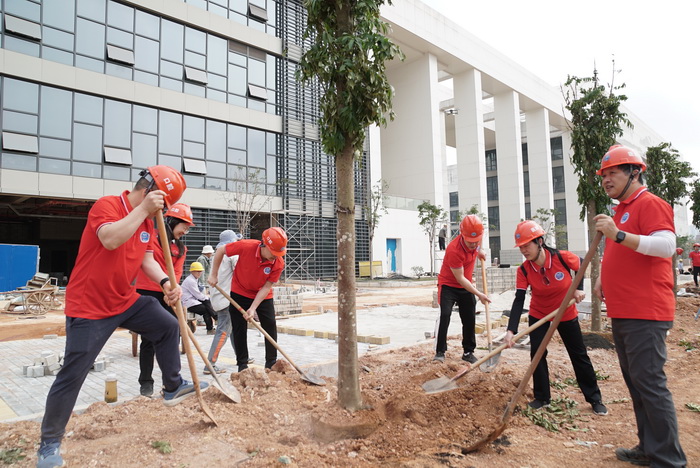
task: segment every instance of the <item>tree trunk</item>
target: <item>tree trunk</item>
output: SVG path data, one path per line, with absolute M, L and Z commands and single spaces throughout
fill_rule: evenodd
M 372 246 L 373 240 L 373 235 L 369 235 L 369 261 L 370 269 L 369 274 L 370 280 L 374 279 L 373 272 L 373 244 Z
M 337 226 L 338 254 L 338 339 L 338 399 L 340 406 L 350 411 L 360 410 L 362 404 L 359 384 L 356 319 L 355 245 L 354 152 L 352 147 L 347 143 L 342 153 L 336 157 L 337 210 L 338 220 Z
M 597 249 L 590 264 L 591 272 L 590 276 L 591 286 L 591 331 L 601 331 L 601 301 L 593 292 L 593 288 L 600 275 L 600 266 L 601 266 L 599 250 Z M 587 222 L 589 238 L 589 246 L 596 234 L 594 217 L 597 215 L 594 201 L 589 201 L 587 208 Z

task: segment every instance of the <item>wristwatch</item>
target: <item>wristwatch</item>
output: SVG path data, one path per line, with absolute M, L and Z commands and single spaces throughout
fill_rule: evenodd
M 619 230 L 616 236 L 615 242 L 618 243 L 620 243 L 624 241 L 626 237 L 626 232 Z

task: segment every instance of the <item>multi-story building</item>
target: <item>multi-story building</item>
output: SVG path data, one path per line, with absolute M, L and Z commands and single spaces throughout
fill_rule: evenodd
M 335 168 L 333 158 L 323 153 L 318 137 L 318 86 L 298 84 L 295 71 L 304 49 L 305 12 L 299 0 L 1 0 L 0 125 L 2 132 L 0 159 L 0 242 L 40 245 L 40 270 L 59 276 L 70 273 L 88 208 L 97 198 L 131 188 L 144 167 L 162 163 L 182 171 L 189 186 L 182 200 L 192 206 L 197 226 L 185 237 L 193 259 L 205 244 L 216 244 L 220 230 L 236 227 L 246 211 L 257 214 L 244 234 L 255 239 L 268 225 L 280 225 L 290 234 L 286 278 L 332 278 L 336 276 Z M 424 199 L 454 212 L 476 205 L 494 227 L 487 236 L 492 254 L 515 263 L 519 258 L 510 241 L 516 223 L 538 208 L 558 209 L 560 223 L 566 225 L 568 246 L 573 250 L 585 250 L 586 234 L 578 214 L 573 173 L 570 166 L 568 133 L 560 92 L 417 0 L 397 0 L 381 10 L 407 60 L 390 64 L 389 78 L 396 90 L 394 105 L 397 118 L 385 128 L 373 128 L 356 172 L 357 261 L 369 260 L 369 235 L 362 210 L 370 185 L 383 178 L 388 184 L 388 214 L 383 217 L 373 239 L 374 259 L 383 261 L 383 272 L 410 274 L 413 265 L 430 270 L 428 240 L 418 225 L 416 206 Z M 639 147 L 661 140 L 650 130 L 630 140 Z M 448 181 L 447 153 L 455 153 L 453 184 Z

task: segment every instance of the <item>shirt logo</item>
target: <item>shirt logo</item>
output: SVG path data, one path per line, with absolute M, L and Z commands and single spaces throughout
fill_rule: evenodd
M 268 275 L 271 273 L 271 267 L 266 267 L 264 268 L 264 272 L 267 276 Z
M 148 232 L 144 231 L 143 230 L 140 234 L 140 241 L 143 243 L 148 243 L 150 239 L 150 235 Z
M 561 281 L 564 277 L 564 276 L 563 272 L 560 271 L 555 273 L 554 277 L 557 281 Z
M 626 223 L 629 219 L 629 212 L 625 212 L 622 217 L 621 219 L 621 223 Z

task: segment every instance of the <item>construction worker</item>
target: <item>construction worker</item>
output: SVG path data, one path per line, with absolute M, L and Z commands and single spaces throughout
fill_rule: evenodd
M 228 337 L 235 352 L 235 346 L 232 333 L 231 319 L 229 311 L 230 302 L 215 288 L 211 288 L 211 303 L 217 317 L 217 323 L 215 335 L 209 351 L 208 358 L 216 373 L 222 373 L 226 370 L 216 365 L 219 354 Z M 219 267 L 217 276 L 221 283 L 227 285 L 226 288 L 230 285 L 235 267 L 239 257 L 235 255 L 230 257 L 224 256 Z M 217 249 L 231 243 L 239 240 L 243 237 L 232 230 L 225 230 L 220 233 L 220 241 L 216 247 Z M 209 368 L 205 368 L 203 373 L 210 374 Z
M 232 305 L 229 310 L 231 315 L 233 329 L 234 343 L 239 373 L 247 368 L 249 356 L 247 345 L 247 321 L 257 318 L 265 331 L 276 341 L 277 334 L 272 286 L 279 280 L 285 264 L 283 257 L 286 253 L 288 239 L 284 229 L 277 227 L 265 229 L 262 235 L 262 242 L 254 240 L 242 240 L 219 247 L 215 252 L 209 283 L 212 287 L 218 283 L 218 272 L 223 256 L 239 256 L 230 285 L 231 297 L 247 312 L 242 314 Z M 265 346 L 265 368 L 271 368 L 277 360 L 277 349 L 267 340 Z
M 513 337 L 517 332 L 528 286 L 532 292 L 529 308 L 529 325 L 533 324 L 553 311 L 558 309 L 572 282 L 571 270 L 578 271 L 580 264 L 580 258 L 571 252 L 555 250 L 545 244 L 545 230 L 534 221 L 527 220 L 518 224 L 515 233 L 515 243 L 526 260 L 518 269 L 516 275 L 516 293 L 511 309 L 505 341 L 509 348 L 514 345 Z M 566 309 L 557 329 L 571 361 L 579 387 L 587 402 L 591 404 L 594 413 L 598 415 L 607 415 L 608 411 L 603 403 L 594 368 L 588 355 L 579 324 L 577 306 L 573 304 Z M 546 349 L 533 374 L 533 387 L 534 399 L 527 404 L 535 410 L 549 405 L 551 398 L 549 375 Z M 549 327 L 548 322 L 530 333 L 530 349 L 531 359 L 535 355 Z M 580 303 L 585 297 L 582 280 L 574 294 L 575 303 Z
M 152 280 L 163 286 L 166 292 L 166 302 L 172 304 L 180 298 L 181 290 L 177 284 L 171 284 L 167 275 L 154 258 L 156 237 L 152 217 L 166 205 L 171 206 L 179 199 L 187 186 L 180 172 L 166 166 L 153 166 L 143 171 L 133 190 L 124 192 L 119 196 L 106 196 L 97 200 L 89 212 L 87 223 L 82 235 L 76 263 L 66 290 L 65 306 L 66 322 L 66 345 L 63 365 L 49 391 L 42 423 L 37 468 L 65 466 L 60 451 L 61 441 L 82 385 L 96 358 L 109 338 L 118 326 L 140 334 L 155 343 L 155 352 L 162 370 L 164 403 L 170 407 L 195 392 L 194 386 L 180 376 L 180 358 L 178 350 L 179 329 L 177 320 L 163 308 L 155 298 L 137 294 L 134 284 L 139 268 Z M 202 381 L 201 389 L 208 385 Z
M 689 259 L 691 260 L 692 268 L 693 280 L 696 288 L 698 285 L 698 276 L 700 273 L 700 243 L 693 243 L 693 250 L 689 252 Z
M 477 257 L 483 262 L 487 258 L 480 247 L 483 234 L 483 225 L 480 219 L 475 215 L 466 215 L 460 224 L 460 235 L 450 242 L 446 249 L 441 269 L 438 278 L 438 301 L 440 305 L 440 314 L 436 344 L 435 361 L 444 362 L 447 348 L 447 333 L 453 308 L 457 303 L 462 326 L 462 341 L 463 351 L 462 360 L 473 363 L 478 359 L 473 354 L 476 347 L 475 328 L 475 314 L 476 296 L 483 305 L 491 302 L 487 295 L 478 290 L 471 280 Z
M 182 305 L 191 313 L 202 316 L 206 326 L 207 335 L 214 335 L 215 331 L 213 325 L 213 319 L 215 313 L 208 296 L 199 289 L 198 282 L 204 271 L 203 265 L 198 262 L 192 262 L 189 268 L 190 274 L 182 283 Z
M 214 252 L 214 248 L 210 245 L 205 245 L 202 250 L 202 254 L 198 257 L 196 261 L 202 265 L 204 269 L 202 274 L 199 278 L 198 284 L 199 284 L 201 290 L 204 291 L 207 285 L 207 281 L 211 270 L 211 258 Z
M 596 229 L 605 236 L 605 255 L 600 275 L 592 291 L 605 302 L 623 377 L 631 395 L 637 426 L 638 444 L 631 449 L 619 448 L 615 452 L 618 459 L 638 465 L 673 467 L 685 467 L 688 461 L 680 445 L 675 407 L 663 368 L 666 360 L 666 337 L 673 324 L 675 309 L 674 277 L 671 264 L 676 242 L 673 210 L 667 202 L 649 192 L 643 184 L 642 175 L 647 166 L 634 150 L 616 144 L 604 155 L 597 174 L 602 176 L 602 186 L 608 196 L 619 201 L 613 217 L 602 214 L 595 216 Z
M 176 280 L 179 284 L 182 277 L 187 248 L 181 238 L 189 232 L 190 227 L 194 226 L 191 208 L 187 205 L 182 203 L 175 203 L 167 211 L 164 218 Z M 149 397 L 153 395 L 153 389 L 154 381 L 152 375 L 155 353 L 154 343 L 146 337 L 142 337 L 139 356 L 140 374 L 138 379 L 140 386 L 140 394 Z M 172 308 L 165 302 L 163 290 L 157 282 L 150 280 L 142 271 L 137 275 L 136 288 L 139 294 L 155 297 L 160 303 L 162 307 L 176 317 Z M 168 271 L 160 242 L 156 242 L 153 251 L 154 258 L 164 271 Z

